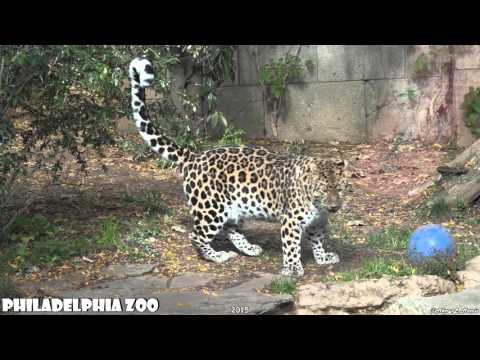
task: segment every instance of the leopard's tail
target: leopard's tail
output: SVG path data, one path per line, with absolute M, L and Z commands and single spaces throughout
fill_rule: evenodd
M 131 102 L 134 120 L 142 138 L 148 143 L 155 152 L 159 154 L 165 159 L 180 165 L 190 154 L 189 150 L 180 147 L 170 138 L 158 129 L 154 127 L 149 117 L 145 102 L 145 89 L 151 85 L 154 78 L 152 63 L 147 59 L 138 57 L 131 61 L 129 68 L 129 77 L 131 85 Z

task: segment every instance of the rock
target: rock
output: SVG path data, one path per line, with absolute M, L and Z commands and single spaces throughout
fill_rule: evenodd
M 397 300 L 379 314 L 388 315 L 480 315 L 480 287 L 477 287 L 464 290 L 454 294 L 446 294 L 438 296 L 428 297 L 422 297 L 413 295 L 404 297 Z
M 247 281 L 237 286 L 214 292 L 207 292 L 191 290 L 186 292 L 179 289 L 183 288 L 203 285 L 214 278 L 213 274 L 202 273 L 202 274 L 187 273 L 172 280 L 152 274 L 107 281 L 91 286 L 76 290 L 56 291 L 54 296 L 58 297 L 75 299 L 80 298 L 101 299 L 108 298 L 120 298 L 125 310 L 125 298 L 158 298 L 159 306 L 158 311 L 151 313 L 147 311 L 142 313 L 134 312 L 136 314 L 150 314 L 163 315 L 168 314 L 187 315 L 216 314 L 222 315 L 251 314 L 266 314 L 275 313 L 280 309 L 293 303 L 293 296 L 285 294 L 273 295 L 257 291 L 269 285 L 275 276 L 271 274 L 257 274 L 259 277 Z M 65 312 L 62 314 L 75 314 Z M 92 314 L 93 312 L 83 313 Z
M 85 276 L 78 272 L 73 272 L 71 273 L 66 273 L 59 277 L 45 281 L 30 280 L 24 281 L 19 282 L 16 284 L 19 290 L 27 296 L 35 297 L 40 296 L 44 294 L 55 296 L 56 292 L 78 288 L 78 287 L 82 286 L 85 281 Z
M 459 271 L 458 273 L 457 271 L 457 276 L 460 282 L 463 284 L 464 288 L 469 288 L 476 287 L 480 286 L 480 272 L 468 271 Z
M 408 196 L 411 197 L 418 197 L 418 196 L 423 194 L 425 190 L 426 190 L 435 183 L 433 181 L 429 181 L 424 184 L 408 192 Z
M 472 271 L 480 273 L 480 256 L 478 256 L 466 262 L 465 267 L 467 271 Z
M 118 279 L 129 277 L 139 276 L 144 275 L 153 271 L 158 264 L 114 264 L 116 265 L 111 265 L 101 270 L 105 277 L 109 278 Z
M 465 270 L 457 272 L 458 279 L 460 280 L 465 288 L 470 288 L 480 286 L 480 256 L 478 256 L 466 262 L 465 266 Z
M 216 277 L 212 274 L 206 273 L 186 273 L 174 278 L 171 282 L 169 288 L 193 288 L 206 285 L 206 284 L 211 281 Z
M 385 277 L 378 279 L 329 284 L 321 283 L 304 285 L 299 287 L 298 292 L 297 312 L 309 311 L 315 314 L 329 314 L 333 311 L 343 313 L 354 313 L 366 311 L 373 311 L 383 307 L 394 299 L 411 294 L 426 296 L 448 293 L 455 291 L 455 286 L 453 282 L 431 275 L 417 276 L 398 278 L 393 278 Z
M 56 291 L 55 296 L 66 298 L 124 298 L 155 297 L 168 287 L 167 283 L 168 278 L 147 274 L 142 276 L 131 277 L 109 281 L 102 282 L 89 287 L 85 287 L 77 290 L 61 291 Z

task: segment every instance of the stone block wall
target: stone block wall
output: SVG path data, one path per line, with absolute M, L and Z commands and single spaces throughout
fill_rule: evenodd
M 392 138 L 399 135 L 411 139 L 424 137 L 429 132 L 428 113 L 437 102 L 436 95 L 443 85 L 438 71 L 434 71 L 419 82 L 414 76 L 416 60 L 421 53 L 428 53 L 429 45 L 302 45 L 299 55 L 305 65 L 304 77 L 291 82 L 287 87 L 286 100 L 286 109 L 279 124 L 278 133 L 281 140 L 303 139 L 317 142 L 340 141 L 359 143 Z M 236 126 L 244 129 L 250 138 L 272 137 L 272 131 L 264 108 L 262 90 L 258 83 L 257 66 L 289 53 L 296 54 L 299 45 L 240 45 L 236 54 L 236 81 L 224 85 L 219 93 L 219 107 Z M 459 125 L 458 132 L 460 145 L 467 145 L 472 142 L 473 138 L 461 119 L 461 105 L 464 96 L 470 86 L 480 86 L 480 46 L 472 45 L 468 51 L 457 58 L 454 83 L 455 113 Z M 408 91 L 414 91 L 414 98 L 406 96 Z

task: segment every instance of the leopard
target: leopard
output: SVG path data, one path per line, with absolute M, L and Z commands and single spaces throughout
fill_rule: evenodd
M 311 242 L 314 258 L 318 265 L 336 264 L 340 261 L 338 254 L 326 251 L 323 244 L 328 238 L 325 213 L 330 214 L 337 212 L 343 205 L 343 194 L 347 186 L 346 175 L 348 161 L 338 156 L 325 158 L 307 155 L 279 154 L 260 146 L 244 145 L 234 145 L 220 146 L 200 151 L 178 145 L 162 128 L 153 124 L 147 110 L 145 92 L 154 81 L 154 67 L 146 57 L 137 57 L 130 62 L 128 73 L 131 89 L 131 102 L 133 118 L 140 135 L 153 151 L 176 166 L 183 180 L 183 190 L 193 222 L 193 230 L 188 237 L 201 259 L 217 263 L 223 263 L 241 254 L 258 257 L 263 251 L 259 245 L 250 243 L 241 231 L 245 220 L 254 219 L 280 222 L 283 267 L 280 273 L 285 276 L 302 277 L 304 273 L 301 257 L 301 240 L 306 239 Z M 216 251 L 212 246 L 213 240 L 223 233 L 237 251 Z

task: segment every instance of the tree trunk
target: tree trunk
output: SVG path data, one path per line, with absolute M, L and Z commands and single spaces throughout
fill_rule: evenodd
M 273 108 L 270 114 L 271 120 L 272 131 L 275 138 L 276 139 L 278 139 L 278 110 L 276 101 L 274 101 L 273 104 Z
M 444 165 L 438 167 L 437 170 L 441 175 L 442 186 L 446 189 L 445 201 L 452 206 L 456 206 L 460 203 L 467 206 L 471 206 L 480 196 L 480 139 L 479 139 L 452 161 Z

